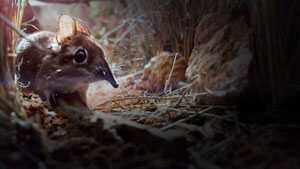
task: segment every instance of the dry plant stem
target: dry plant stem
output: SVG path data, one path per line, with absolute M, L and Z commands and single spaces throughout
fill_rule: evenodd
M 32 24 L 23 24 L 25 23 L 21 24 L 25 27 L 23 30 L 22 28 L 22 31 L 26 30 L 26 26 L 27 27 L 31 27 L 37 31 L 41 30 Z
M 166 92 L 168 85 L 170 82 L 171 77 L 173 73 L 176 61 L 177 57 L 177 53 L 175 53 L 175 54 L 172 67 L 169 75 L 167 80 L 165 84 L 164 90 L 164 94 Z
M 24 10 L 26 6 L 27 2 L 27 0 L 23 0 L 18 2 L 20 4 L 16 4 L 14 5 L 19 5 L 21 6 L 17 7 L 17 11 L 13 17 L 13 22 L 17 28 L 20 28 L 22 23 L 22 21 L 24 14 Z M 18 37 L 17 33 L 13 31 L 12 38 L 13 38 L 12 41 L 12 51 L 15 51 L 16 44 Z
M 38 17 L 34 16 L 29 20 L 27 21 L 22 23 L 23 26 L 23 24 L 27 25 L 31 23 L 32 22 L 36 21 L 38 19 L 36 18 Z
M 42 0 L 42 2 L 49 3 L 64 3 L 68 4 L 73 3 L 87 3 L 92 0 Z M 106 0 L 101 0 L 104 1 Z
M 238 132 L 240 128 L 240 126 L 241 126 L 245 128 L 247 128 L 247 125 L 235 119 L 231 119 L 234 118 L 234 115 L 230 115 L 232 114 L 221 116 L 209 113 L 204 113 L 206 112 L 202 113 L 201 114 L 201 115 L 209 117 L 211 117 L 226 121 L 231 122 L 235 122 L 235 124 L 239 125 L 239 127 Z M 190 115 L 194 115 L 198 113 L 194 111 L 190 111 L 183 109 L 185 110 L 178 110 L 174 108 L 167 108 L 169 109 L 179 113 L 185 113 Z M 215 106 L 215 108 L 221 108 L 216 106 Z M 225 107 L 224 109 L 226 109 Z
M 33 16 L 33 18 L 21 24 L 21 25 L 25 27 L 24 29 L 22 30 L 26 29 L 26 27 L 31 27 L 37 31 L 39 31 L 39 28 L 38 28 L 34 25 L 30 23 L 33 22 L 37 20 L 37 17 L 35 16 Z
M 235 106 L 225 106 L 211 105 L 188 105 L 192 108 L 201 108 L 214 106 L 214 107 L 222 109 L 234 109 L 237 107 Z
M 158 115 L 154 115 L 150 113 L 152 112 L 140 111 L 125 111 L 127 112 L 118 113 L 118 115 L 130 117 L 130 116 L 133 117 L 139 116 L 142 117 L 149 117 L 161 120 L 167 121 L 167 118 L 162 117 Z M 114 114 L 116 114 L 115 112 Z
M 13 78 L 15 74 L 15 67 L 14 60 L 15 54 L 13 54 L 16 45 L 16 41 L 18 37 L 18 34 L 17 30 L 19 25 L 22 21 L 24 4 L 26 3 L 26 0 L 10 1 L 12 0 L 4 0 L 0 2 L 1 13 L 0 11 L 1 29 L 0 37 L 1 39 L 0 45 L 1 47 L 0 52 L 1 52 L 0 56 L 1 64 L 1 79 L 4 83 L 0 87 L 0 109 L 4 108 L 4 112 L 8 113 L 13 112 L 17 113 L 18 116 L 23 110 L 18 99 L 16 96 L 17 90 L 16 85 Z
M 122 23 L 110 31 L 103 35 L 101 39 L 107 39 L 108 37 L 109 36 L 123 27 L 129 22 L 142 22 L 138 19 L 144 15 L 138 15 L 136 18 L 123 20 Z
M 122 109 L 125 110 L 125 108 L 123 107 L 115 101 L 112 101 Z
M 135 28 L 137 24 L 135 23 L 133 24 L 128 28 L 127 29 L 114 43 L 114 45 L 115 45 L 123 39 L 124 39 L 125 36 L 129 33 Z
M 154 100 L 152 99 L 159 100 L 164 99 L 169 100 L 181 98 L 182 96 L 179 95 L 179 96 L 162 97 L 147 96 L 131 97 L 116 98 L 116 99 L 109 100 L 94 107 L 94 109 L 96 109 L 100 107 L 102 105 L 104 105 L 111 102 L 125 100 Z M 204 93 L 200 93 L 189 95 L 184 95 L 184 97 L 191 97 L 205 95 L 209 94 L 206 92 L 202 92 Z
M 191 116 L 184 119 L 179 120 L 173 123 L 159 129 L 163 131 L 164 130 L 166 130 L 173 127 L 174 126 L 180 123 L 186 122 L 187 121 L 197 116 L 198 116 L 198 115 L 213 109 L 217 107 L 212 106 L 210 107 L 209 107 L 199 112 L 198 112 Z
M 173 94 L 181 92 L 183 90 L 187 90 L 187 92 L 190 88 L 192 86 L 197 82 L 195 81 L 191 82 L 193 83 L 187 84 L 187 85 L 177 89 L 165 95 L 165 96 L 169 96 Z
M 177 101 L 173 107 L 175 107 L 175 109 L 178 105 L 179 107 L 179 105 L 182 101 L 187 92 L 188 89 L 186 89 L 183 93 L 180 99 Z
M 300 8 L 299 1 L 266 1 L 252 0 L 250 3 L 250 24 L 253 31 L 253 35 L 255 35 L 252 41 L 253 45 L 253 51 L 254 55 L 253 62 L 255 84 L 258 90 L 258 93 L 261 98 L 261 103 L 267 107 L 272 112 L 279 112 L 276 110 L 281 109 L 280 103 L 287 101 L 288 96 L 285 92 L 285 87 L 295 83 L 294 78 L 290 79 L 295 72 L 299 71 L 297 59 L 299 55 L 299 28 L 298 19 L 292 16 L 298 16 Z M 280 7 L 284 4 L 286 4 L 285 8 Z
M 2 14 L 0 12 L 0 19 L 4 21 L 7 25 L 17 32 L 18 34 L 24 38 L 29 42 L 36 47 L 41 51 L 49 52 L 48 50 L 44 48 L 40 45 L 33 41 L 27 38 L 27 35 L 14 25 Z
M 102 39 L 106 39 L 108 36 L 117 31 L 124 26 L 125 26 L 125 24 L 129 21 L 125 21 L 127 22 L 124 22 L 113 29 L 105 34 L 106 35 L 103 35 Z

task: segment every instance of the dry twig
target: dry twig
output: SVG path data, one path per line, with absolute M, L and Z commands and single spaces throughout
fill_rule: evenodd
M 167 89 L 169 82 L 170 84 L 170 80 L 173 73 L 177 58 L 177 54 L 179 53 L 175 53 L 175 54 L 172 67 L 169 75 L 167 80 L 165 84 L 164 91 L 165 94 Z
M 200 114 L 201 114 L 215 108 L 216 107 L 213 106 L 209 107 L 197 113 L 196 113 L 193 115 L 184 119 L 179 120 L 171 124 L 164 127 L 160 128 L 160 130 L 166 130 L 180 123 L 186 122 L 187 121 L 199 115 Z
M 144 96 L 128 97 L 117 98 L 115 99 L 109 100 L 94 107 L 93 109 L 97 109 L 101 107 L 100 106 L 116 101 L 127 100 L 160 100 L 164 99 L 166 100 L 179 99 L 183 96 L 179 95 L 177 96 L 162 97 L 156 96 Z M 202 92 L 204 93 L 199 93 L 188 95 L 184 95 L 184 97 L 191 97 L 205 95 L 209 93 L 205 92 Z
M 26 34 L 21 30 L 11 23 L 4 15 L 0 13 L 0 19 L 4 21 L 8 26 L 14 30 L 21 36 L 24 38 L 38 49 L 41 51 L 50 52 L 50 51 L 46 49 L 37 43 L 28 38 Z

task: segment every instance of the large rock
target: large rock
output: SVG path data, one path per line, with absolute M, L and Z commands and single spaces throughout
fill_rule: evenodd
M 137 95 L 141 95 L 143 91 L 137 90 L 134 87 L 135 85 L 139 80 L 141 78 L 142 72 L 136 72 L 138 73 L 126 75 L 128 76 L 119 77 L 115 80 L 118 82 L 119 86 L 118 88 L 114 88 L 111 84 L 106 81 L 98 81 L 94 83 L 90 84 L 87 93 L 87 102 L 90 109 L 94 109 L 95 108 L 99 105 L 103 104 L 111 100 L 121 97 L 132 96 Z
M 225 95 L 233 93 L 238 93 L 247 85 L 247 75 L 250 62 L 252 57 L 252 53 L 249 48 L 249 41 L 250 31 L 245 22 L 244 17 L 240 16 L 233 18 L 229 14 L 219 13 L 213 13 L 204 17 L 197 27 L 195 37 L 195 44 L 188 65 L 186 72 L 186 77 L 188 82 L 193 84 L 191 89 L 191 93 L 207 91 L 211 93 L 215 93 L 218 95 Z M 212 100 L 205 98 L 205 102 L 212 102 L 216 103 L 216 99 Z
M 144 67 L 143 75 L 141 79 L 137 84 L 136 87 L 137 89 L 146 90 L 149 92 L 162 92 L 164 89 L 166 82 L 168 79 L 171 72 L 174 60 L 175 55 L 173 53 L 167 52 L 161 52 L 160 54 L 152 58 L 148 64 Z M 178 88 L 180 86 L 180 82 L 185 81 L 185 76 L 186 64 L 184 58 L 179 55 L 177 55 L 175 65 L 171 76 L 168 85 L 168 87 L 172 87 L 172 89 Z

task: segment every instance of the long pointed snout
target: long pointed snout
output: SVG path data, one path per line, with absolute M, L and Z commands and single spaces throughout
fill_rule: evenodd
M 100 75 L 101 79 L 104 79 L 108 81 L 114 88 L 118 88 L 119 85 L 117 83 L 111 71 L 108 66 L 105 66 L 105 68 L 102 67 L 98 64 L 96 68 L 96 70 L 99 77 Z
M 107 72 L 106 71 L 104 76 L 107 81 L 115 88 L 118 88 L 119 85 L 117 83 L 113 75 L 109 69 Z

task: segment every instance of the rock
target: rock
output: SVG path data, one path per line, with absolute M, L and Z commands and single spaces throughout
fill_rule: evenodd
M 230 98 L 226 98 L 226 102 L 230 102 L 234 100 L 236 96 L 247 84 L 247 75 L 251 59 L 252 59 L 252 53 L 249 48 L 250 29 L 247 26 L 243 16 L 239 16 L 234 18 L 228 14 L 220 13 L 212 13 L 203 18 L 203 19 L 196 28 L 195 41 L 194 40 L 195 45 L 190 58 L 189 59 L 188 67 L 186 71 L 186 77 L 188 82 L 193 84 L 191 88 L 191 93 L 196 93 L 206 91 L 213 94 L 216 93 L 223 93 L 215 97 L 209 96 L 205 98 L 202 97 L 205 102 L 212 104 L 220 101 L 224 102 L 224 98 L 219 96 L 227 96 L 233 94 Z
M 161 92 L 164 90 L 165 84 L 168 79 L 169 75 L 171 71 L 175 55 L 173 53 L 165 52 L 161 52 L 160 54 L 152 58 L 148 64 L 144 67 L 144 71 L 141 80 L 137 83 L 136 88 L 139 89 L 146 90 L 149 92 Z M 186 65 L 185 60 L 184 58 L 177 55 L 177 57 L 173 72 L 168 86 L 172 86 L 172 89 L 178 88 L 180 84 L 180 82 L 185 81 L 185 75 Z
M 142 72 L 135 72 L 137 73 L 126 75 L 128 76 L 120 77 L 116 78 L 117 83 L 118 81 L 119 86 L 118 88 L 114 88 L 111 84 L 106 81 L 100 81 L 90 84 L 87 93 L 87 101 L 89 108 L 93 109 L 94 108 L 101 104 L 106 103 L 107 101 L 115 99 L 119 97 L 124 97 L 130 95 L 139 95 L 143 92 L 138 90 L 134 89 L 134 87 L 138 80 L 139 79 L 141 78 Z

